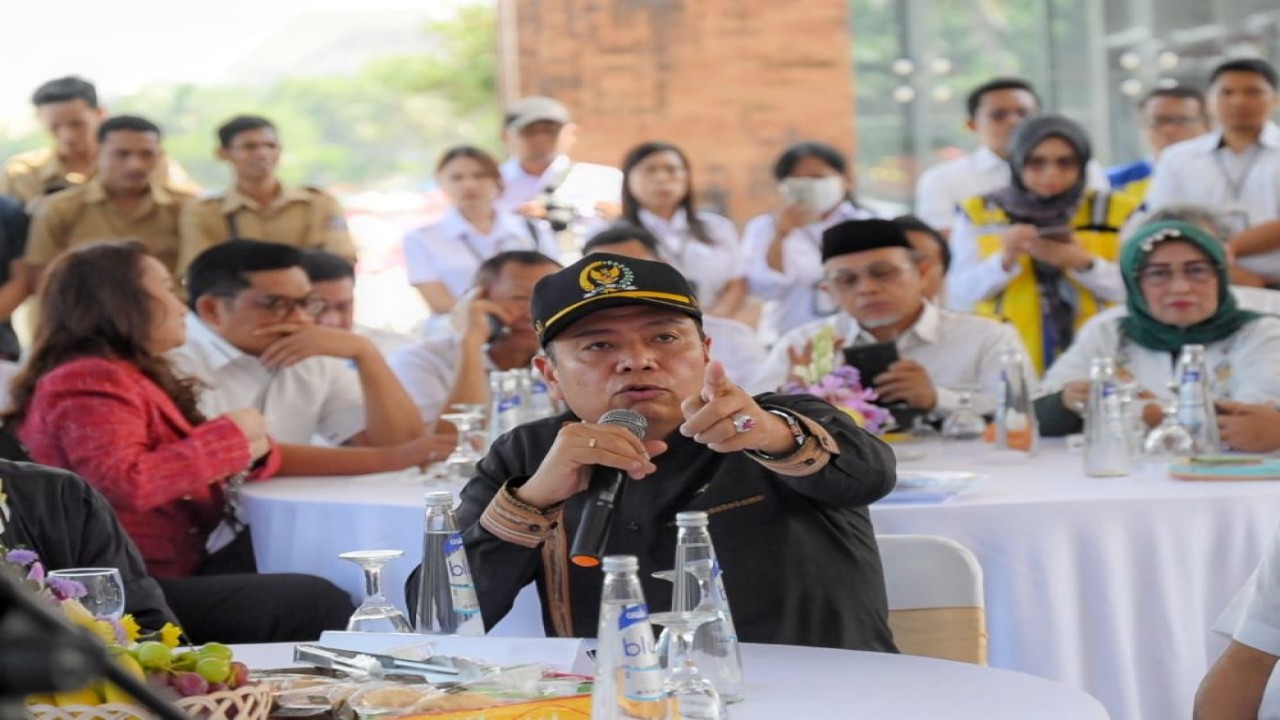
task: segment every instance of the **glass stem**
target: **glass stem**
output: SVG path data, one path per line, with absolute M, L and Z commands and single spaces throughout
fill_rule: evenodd
M 370 599 L 379 600 L 383 599 L 381 587 L 381 566 L 363 567 L 365 581 L 366 597 Z
M 672 627 L 672 637 L 671 658 L 668 663 L 668 667 L 676 671 L 686 671 L 692 663 L 691 657 L 694 633 L 697 628 L 682 627 L 678 629 Z

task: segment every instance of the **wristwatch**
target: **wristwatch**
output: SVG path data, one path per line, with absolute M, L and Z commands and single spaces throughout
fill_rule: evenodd
M 810 435 L 794 414 L 789 411 L 778 408 L 764 408 L 766 412 L 778 416 L 786 422 L 796 444 L 795 448 L 788 452 L 781 455 L 771 455 L 760 450 L 749 451 L 767 460 L 774 460 L 785 459 L 800 449 L 807 441 Z

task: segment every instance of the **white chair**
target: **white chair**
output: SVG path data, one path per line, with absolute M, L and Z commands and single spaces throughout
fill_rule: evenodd
M 884 570 L 889 610 L 889 623 L 899 650 L 906 654 L 967 662 L 983 665 L 987 664 L 987 643 L 982 570 L 974 554 L 954 540 L 936 536 L 914 535 L 878 535 L 877 540 Z

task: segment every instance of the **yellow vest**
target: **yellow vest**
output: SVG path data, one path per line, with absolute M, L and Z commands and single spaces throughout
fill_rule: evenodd
M 979 303 L 975 309 L 975 313 L 1009 322 L 1017 329 L 1036 369 L 1040 374 L 1066 347 L 1052 347 L 1053 357 L 1047 357 L 1040 296 L 1031 258 L 1024 256 L 1018 260 L 1022 272 L 996 295 Z M 1119 230 L 1140 204 L 1130 195 L 1101 192 L 1089 189 L 1071 223 L 1081 244 L 1092 255 L 1113 262 L 1118 258 L 1120 247 Z M 977 238 L 979 256 L 985 258 L 1002 251 L 999 226 L 1009 226 L 1011 222 L 1005 211 L 980 195 L 963 201 L 960 207 L 973 227 L 990 230 Z M 1075 289 L 1077 296 L 1074 323 L 1076 331 L 1087 320 L 1108 304 L 1075 280 L 1068 273 L 1065 277 Z

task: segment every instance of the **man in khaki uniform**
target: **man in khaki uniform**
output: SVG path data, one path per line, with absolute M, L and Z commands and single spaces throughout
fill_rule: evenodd
M 12 195 L 24 205 L 30 205 L 34 200 L 67 188 L 83 184 L 95 175 L 98 155 L 97 130 L 107 114 L 99 105 L 96 90 L 93 84 L 79 77 L 70 76 L 49 81 L 38 87 L 32 97 L 38 119 L 54 141 L 54 145 L 13 156 L 5 162 L 0 177 L 0 195 Z M 200 189 L 174 161 L 167 159 L 156 164 L 152 179 L 157 185 L 187 193 L 196 193 Z
M 315 186 L 292 187 L 284 184 L 275 176 L 282 149 L 275 126 L 265 118 L 254 116 L 236 116 L 218 129 L 219 146 L 217 156 L 232 166 L 235 176 L 234 186 L 223 194 L 207 197 L 187 208 L 181 219 L 181 249 L 179 269 L 183 271 L 196 256 L 209 247 L 233 239 L 252 239 L 278 243 L 306 249 L 322 249 L 355 262 L 356 253 L 339 204 L 333 196 Z
M 152 173 L 162 157 L 160 129 L 148 120 L 133 116 L 117 116 L 101 122 L 96 137 L 99 148 L 96 175 L 84 184 L 58 192 L 37 204 L 32 221 L 25 258 L 36 280 L 46 265 L 68 248 L 96 241 L 131 238 L 139 240 L 171 270 L 175 267 L 178 254 L 178 219 L 183 205 L 191 200 L 191 196 L 161 186 L 152 181 Z

